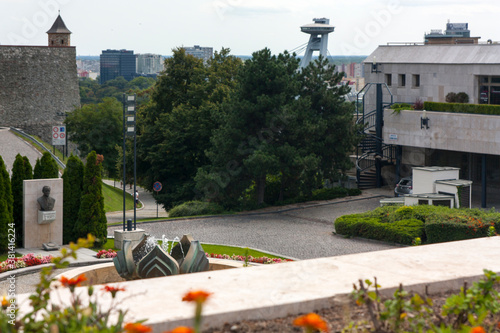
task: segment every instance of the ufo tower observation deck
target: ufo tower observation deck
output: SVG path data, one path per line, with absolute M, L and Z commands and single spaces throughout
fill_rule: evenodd
M 319 51 L 321 56 L 327 57 L 328 45 L 328 34 L 334 31 L 334 26 L 329 25 L 329 19 L 325 18 L 314 18 L 313 21 L 314 23 L 301 26 L 301 31 L 304 33 L 310 34 L 310 38 L 307 46 L 305 54 L 301 61 L 300 66 L 302 68 L 306 67 L 310 62 L 314 51 Z

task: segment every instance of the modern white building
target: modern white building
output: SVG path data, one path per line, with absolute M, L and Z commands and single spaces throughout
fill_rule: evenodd
M 384 117 L 378 122 L 383 127 L 377 134 L 382 140 L 382 146 L 378 146 L 379 151 L 396 152 L 389 154 L 369 154 L 369 148 L 365 148 L 363 156 L 384 161 L 382 175 L 385 183 L 393 185 L 400 177 L 410 176 L 413 167 L 426 166 L 448 166 L 460 168 L 460 178 L 473 181 L 473 199 L 480 200 L 482 207 L 500 205 L 500 115 L 405 110 L 398 112 L 385 108 L 382 113 Z M 366 83 L 380 83 L 384 90 L 384 102 L 389 102 L 389 91 L 394 103 L 401 102 L 414 103 L 418 100 L 445 103 L 447 94 L 465 92 L 469 97 L 469 103 L 478 104 L 500 104 L 500 45 L 491 42 L 483 44 L 414 45 L 379 46 L 364 62 Z M 365 106 L 361 121 L 365 123 L 374 122 L 375 116 L 370 117 L 371 111 L 376 109 L 375 89 L 366 94 L 368 102 Z M 362 172 L 370 172 L 369 168 L 364 167 Z M 358 159 L 358 165 L 365 165 Z
M 314 51 L 319 51 L 320 55 L 326 58 L 328 54 L 328 34 L 334 31 L 334 27 L 329 24 L 329 18 L 314 18 L 313 21 L 314 23 L 301 26 L 301 30 L 302 32 L 310 35 L 309 41 L 306 48 L 305 54 L 300 63 L 300 68 L 304 68 L 310 63 Z
M 162 55 L 156 54 L 147 53 L 145 54 L 137 54 L 136 62 L 137 72 L 139 74 L 157 74 L 164 70 L 164 64 Z
M 205 62 L 212 58 L 213 54 L 213 47 L 202 47 L 198 45 L 194 45 L 193 47 L 183 47 L 186 53 L 193 56 L 201 59 Z

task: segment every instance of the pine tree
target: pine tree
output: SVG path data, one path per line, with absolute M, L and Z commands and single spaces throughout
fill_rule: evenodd
M 9 244 L 9 240 L 11 240 L 13 235 L 8 233 L 8 229 L 10 229 L 13 225 L 13 200 L 11 187 L 9 174 L 8 173 L 4 161 L 0 155 L 0 252 L 7 251 Z
M 15 226 L 16 242 L 17 246 L 22 246 L 23 234 L 23 181 L 26 179 L 32 179 L 32 168 L 28 158 L 17 154 L 13 165 L 12 172 L 11 184 L 13 199 L 13 218 Z
M 57 164 L 49 152 L 44 152 L 41 159 L 37 159 L 37 161 L 34 170 L 34 174 L 33 179 L 42 179 L 59 178 L 59 170 Z
M 83 189 L 77 221 L 75 225 L 75 237 L 85 237 L 89 233 L 97 238 L 97 242 L 102 244 L 106 242 L 107 234 L 107 221 L 104 209 L 104 199 L 102 193 L 102 183 L 101 179 L 102 163 L 102 158 L 98 159 L 95 151 L 93 151 L 87 156 L 84 174 Z
M 63 243 L 67 244 L 71 241 L 75 241 L 78 239 L 74 230 L 78 217 L 83 186 L 84 168 L 84 164 L 78 157 L 71 155 L 68 160 L 63 176 L 63 203 L 64 205 L 63 210 L 64 214 L 63 221 Z

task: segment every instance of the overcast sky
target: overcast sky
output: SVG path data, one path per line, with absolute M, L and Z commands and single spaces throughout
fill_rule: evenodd
M 445 29 L 446 22 L 463 23 L 468 22 L 472 36 L 480 36 L 482 41 L 490 39 L 500 42 L 500 29 L 496 26 L 500 12 L 500 1 L 492 0 L 337 0 L 139 0 L 0 0 L 0 45 L 47 45 L 47 31 L 55 20 L 59 9 L 68 29 L 72 31 L 71 44 L 77 47 L 77 55 L 99 55 L 103 49 L 128 49 L 140 53 L 156 53 L 170 56 L 174 47 L 198 45 L 214 47 L 216 51 L 223 47 L 230 48 L 234 55 L 248 55 L 267 46 L 275 53 L 294 49 L 308 42 L 308 35 L 300 32 L 300 26 L 311 23 L 314 17 L 327 17 L 335 28 L 329 39 L 329 54 L 334 55 L 368 55 L 379 45 L 389 42 L 423 42 L 423 34 L 433 29 Z

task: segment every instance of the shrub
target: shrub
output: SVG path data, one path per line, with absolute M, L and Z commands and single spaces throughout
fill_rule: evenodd
M 180 205 L 176 206 L 169 211 L 169 217 L 181 217 L 188 216 L 205 215 L 218 214 L 223 212 L 223 208 L 220 205 L 213 203 L 198 201 L 189 201 L 191 202 L 186 202 Z
M 359 214 L 352 214 L 338 218 L 335 222 L 335 229 L 337 233 L 344 235 L 353 237 L 357 236 L 371 239 L 380 240 L 402 244 L 411 245 L 413 240 L 417 237 L 424 238 L 424 224 L 422 221 L 414 219 L 407 219 L 391 222 L 381 222 L 379 218 L 367 217 L 360 217 Z
M 59 178 L 59 171 L 58 166 L 55 160 L 54 160 L 49 152 L 44 152 L 41 159 L 37 159 L 34 169 L 33 179 L 44 179 Z
M 455 103 L 457 99 L 457 94 L 453 92 L 449 92 L 446 96 L 445 99 L 447 103 Z
M 414 106 L 413 104 L 413 109 L 416 110 L 423 110 L 424 106 L 424 104 L 421 98 L 417 98 L 415 101 Z
M 62 176 L 63 180 L 63 216 L 64 214 L 63 223 L 63 243 L 67 244 L 71 241 L 76 241 L 78 238 L 78 233 L 74 231 L 75 226 L 78 218 L 83 187 L 84 166 L 82 161 L 77 157 L 72 154 L 69 158 L 66 167 Z
M 27 157 L 17 154 L 13 165 L 12 172 L 11 185 L 13 197 L 13 215 L 15 227 L 16 242 L 17 246 L 22 246 L 23 238 L 23 181 L 28 179 L 32 179 L 32 167 Z
M 399 114 L 401 110 L 410 110 L 413 108 L 412 105 L 411 105 L 407 103 L 395 103 L 390 106 L 390 110 L 391 109 L 395 111 L 393 113 Z
M 479 220 L 472 218 L 471 220 L 464 222 L 454 220 L 446 221 L 432 221 L 425 223 L 425 232 L 427 236 L 427 243 L 437 243 L 453 241 L 470 239 L 484 237 L 488 236 L 488 230 L 491 224 L 484 224 Z
M 469 97 L 467 93 L 463 92 L 459 92 L 456 96 L 456 103 L 469 103 Z
M 478 104 L 470 104 L 450 103 L 446 103 L 430 102 L 426 101 L 424 104 L 424 109 L 428 111 L 442 112 L 459 113 L 483 114 L 488 115 L 500 115 L 500 105 Z

